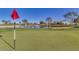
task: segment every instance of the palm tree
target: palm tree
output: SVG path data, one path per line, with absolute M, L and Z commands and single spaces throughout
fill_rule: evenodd
M 6 22 L 4 21 L 6 20 L 2 20 L 2 23 Z
M 70 24 L 73 24 L 74 18 L 75 20 L 78 16 L 79 15 L 75 12 L 69 12 L 64 15 L 65 19 L 69 21 L 70 19 Z
M 51 27 L 52 19 L 51 17 L 47 17 L 46 20 L 48 24 L 48 28 Z
M 5 20 L 3 20 L 1 21 L 5 24 L 8 24 L 9 22 Z
M 28 21 L 29 20 L 26 19 L 22 20 L 22 21 L 24 25 L 25 28 L 28 23 Z

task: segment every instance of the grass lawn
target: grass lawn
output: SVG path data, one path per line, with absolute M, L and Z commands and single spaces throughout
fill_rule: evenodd
M 17 29 L 16 32 L 16 49 L 14 50 L 18 51 L 73 51 L 74 49 L 74 51 L 78 50 L 79 52 L 79 29 L 75 29 L 65 30 L 56 30 L 42 29 Z M 3 35 L 3 39 L 7 41 L 8 42 L 13 46 L 13 31 L 5 31 L 0 33 Z M 4 51 L 9 50 L 13 50 L 12 48 L 7 45 L 4 41 L 2 41 L 1 37 L 0 40 L 0 50 L 6 50 Z

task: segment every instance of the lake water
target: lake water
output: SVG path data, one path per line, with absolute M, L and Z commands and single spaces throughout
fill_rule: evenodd
M 22 26 L 16 25 L 16 28 L 49 28 L 47 27 L 42 27 L 38 25 L 32 26 Z M 0 28 L 14 28 L 14 26 L 0 26 Z

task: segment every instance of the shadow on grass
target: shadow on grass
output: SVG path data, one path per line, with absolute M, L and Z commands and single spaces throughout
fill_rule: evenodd
M 0 39 L 4 42 L 10 47 L 13 49 L 15 49 L 11 44 L 7 42 L 4 38 L 0 37 Z

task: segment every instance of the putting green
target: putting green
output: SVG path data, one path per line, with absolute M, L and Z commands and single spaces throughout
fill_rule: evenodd
M 2 37 L 0 37 L 0 49 L 1 51 L 12 51 L 14 49 L 9 46 L 10 44 L 13 47 L 13 32 L 11 31 L 10 32 L 1 32 L 0 35 L 2 35 Z M 8 42 L 8 44 L 6 42 Z M 5 41 L 4 40 L 5 40 Z M 9 45 L 8 45 L 9 44 Z
M 73 30 L 46 30 L 48 29 L 44 30 L 38 29 L 40 30 L 36 29 L 35 30 L 33 29 L 28 29 L 24 30 L 20 29 L 22 30 L 17 30 L 16 33 L 16 49 L 14 50 L 18 51 L 73 51 L 74 49 L 74 51 L 78 50 L 79 52 L 79 29 L 75 30 L 77 29 Z M 11 31 L 7 32 L 2 33 L 4 37 L 5 41 L 6 39 L 13 47 L 13 32 Z M 4 41 L 0 40 L 0 50 L 13 50 L 12 48 L 7 45 Z

